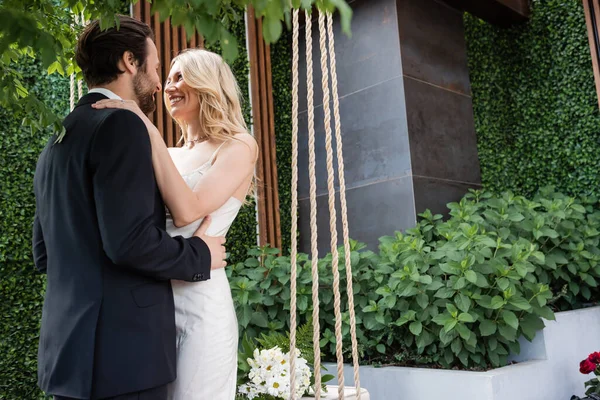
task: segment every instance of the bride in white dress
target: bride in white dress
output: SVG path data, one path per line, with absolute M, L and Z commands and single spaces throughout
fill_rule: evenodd
M 205 50 L 194 49 L 182 52 L 173 60 L 164 90 L 164 100 L 168 111 L 182 129 L 183 147 L 167 149 L 160 132 L 133 102 L 103 101 L 106 106 L 130 109 L 141 116 L 149 130 L 153 154 L 153 164 L 157 182 L 167 208 L 167 230 L 171 236 L 191 237 L 204 218 L 210 216 L 211 222 L 206 234 L 213 236 L 225 236 L 249 193 L 253 190 L 254 170 L 258 150 L 256 142 L 247 132 L 239 100 L 239 89 L 230 68 L 219 55 Z M 169 386 L 169 400 L 233 400 L 235 396 L 237 376 L 238 326 L 230 289 L 225 269 L 212 270 L 209 280 L 193 283 L 173 281 L 177 331 L 177 379 Z

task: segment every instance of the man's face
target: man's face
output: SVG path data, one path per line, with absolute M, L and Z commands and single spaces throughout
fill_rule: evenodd
M 150 114 L 156 109 L 155 98 L 156 93 L 161 91 L 161 85 L 159 75 L 160 62 L 158 56 L 157 49 L 153 41 L 148 38 L 147 41 L 147 57 L 143 67 L 139 68 L 133 79 L 134 92 L 141 110 L 146 114 Z

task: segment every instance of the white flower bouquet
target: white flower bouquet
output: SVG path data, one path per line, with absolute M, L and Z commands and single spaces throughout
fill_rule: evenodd
M 270 349 L 255 349 L 253 353 L 253 358 L 247 359 L 250 369 L 248 376 L 249 381 L 239 386 L 238 393 L 245 398 L 250 399 L 278 399 L 287 400 L 290 396 L 291 389 L 290 382 L 290 352 L 285 353 L 277 346 Z M 297 398 L 301 398 L 310 387 L 312 374 L 306 359 L 302 358 L 299 350 L 295 348 L 296 365 L 295 372 L 296 374 L 295 391 Z
M 289 333 L 271 332 L 252 339 L 244 335 L 238 359 L 238 391 L 235 400 L 288 400 L 291 392 L 290 381 L 290 352 L 283 352 L 290 349 Z M 307 396 L 314 388 L 314 361 L 312 331 L 312 326 L 310 322 L 300 327 L 296 332 L 295 365 L 295 388 L 296 398 Z M 325 383 L 333 379 L 333 375 L 322 375 L 321 382 L 323 389 Z M 321 369 L 326 370 L 322 365 Z

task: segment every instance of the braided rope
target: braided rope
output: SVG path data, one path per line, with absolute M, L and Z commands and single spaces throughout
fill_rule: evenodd
M 73 72 L 70 76 L 70 110 L 72 111 L 75 106 L 75 84 L 76 76 Z M 75 25 L 82 25 L 86 23 L 85 16 L 82 10 L 81 14 L 76 14 L 78 13 L 73 14 L 74 21 Z M 77 80 L 77 88 L 78 98 L 81 98 L 83 95 L 83 84 L 82 80 Z
M 71 74 L 70 77 L 70 108 L 71 112 L 74 108 L 75 106 L 75 74 Z
M 291 187 L 292 197 L 291 212 L 292 210 L 291 225 L 291 254 L 290 258 L 291 266 L 290 291 L 290 381 L 290 400 L 296 400 L 296 372 L 295 368 L 296 360 L 293 355 L 296 347 L 296 329 L 297 323 L 296 319 L 297 277 L 297 236 L 298 230 L 297 225 L 298 189 L 297 191 L 298 171 L 298 92 L 299 80 L 298 76 L 299 52 L 298 48 L 299 36 L 299 10 L 293 10 L 293 59 L 292 63 L 293 67 L 292 92 L 292 183 Z
M 333 28 L 333 19 L 331 13 L 327 13 L 327 22 L 329 45 L 330 73 L 331 72 L 332 92 L 335 127 L 335 133 L 340 191 L 341 213 L 343 232 L 343 238 L 347 286 L 348 306 L 350 321 L 350 327 L 354 376 L 354 384 L 356 388 L 357 400 L 360 400 L 361 396 L 359 370 L 359 364 L 358 347 L 356 333 L 356 321 L 354 305 L 353 284 L 348 221 L 347 213 L 346 190 L 344 171 L 344 162 L 342 145 L 341 124 L 339 101 L 334 37 Z
M 320 400 L 321 394 L 321 366 L 320 337 L 319 306 L 319 296 L 318 298 L 319 284 L 318 266 L 317 223 L 316 218 L 317 214 L 315 160 L 315 139 L 314 116 L 314 105 L 312 45 L 312 22 L 310 13 L 305 10 L 305 17 L 306 21 L 305 28 L 306 52 L 307 80 L 307 97 L 308 131 L 309 167 L 310 201 L 311 251 L 312 294 L 313 310 L 312 314 L 313 330 L 314 370 L 315 386 L 315 399 Z
M 330 228 L 331 242 L 333 283 L 334 303 L 335 325 L 336 349 L 337 368 L 338 378 L 338 395 L 341 400 L 344 396 L 344 378 L 342 325 L 339 276 L 339 256 L 337 248 L 337 220 L 335 202 L 335 195 L 332 140 L 329 82 L 329 74 L 327 58 L 327 50 L 325 24 L 325 16 L 323 12 L 319 10 L 319 26 L 322 76 L 323 104 L 325 136 L 326 158 L 328 181 L 328 202 L 330 218 Z

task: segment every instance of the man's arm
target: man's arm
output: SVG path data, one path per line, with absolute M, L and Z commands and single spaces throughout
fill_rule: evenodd
M 112 111 L 100 125 L 95 135 L 90 158 L 94 170 L 93 186 L 96 209 L 104 251 L 115 264 L 134 269 L 143 274 L 160 279 L 176 279 L 190 281 L 206 280 L 210 278 L 211 255 L 207 245 L 198 237 L 187 239 L 180 237 L 172 238 L 163 230 L 156 227 L 154 219 L 156 182 L 153 173 L 150 141 L 145 125 L 133 112 L 122 110 Z
M 34 263 L 36 267 L 40 272 L 45 273 L 47 268 L 47 256 L 45 243 L 39 219 L 36 212 L 34 219 L 33 228 L 33 236 L 32 247 L 33 251 Z

